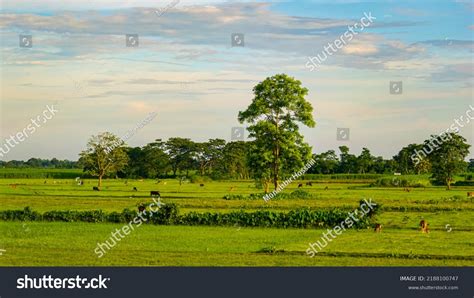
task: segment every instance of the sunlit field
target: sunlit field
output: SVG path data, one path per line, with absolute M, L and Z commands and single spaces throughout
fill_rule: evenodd
M 101 210 L 105 212 L 120 212 L 125 208 L 136 210 L 139 203 L 150 201 L 150 190 L 158 190 L 161 194 L 161 201 L 166 204 L 176 203 L 180 214 L 192 212 L 219 212 L 270 210 L 285 212 L 304 207 L 316 210 L 330 210 L 334 208 L 350 211 L 357 208 L 361 199 L 371 198 L 382 207 L 375 221 L 382 224 L 382 233 L 374 233 L 373 228 L 348 230 L 336 238 L 312 259 L 305 253 L 309 243 L 319 239 L 326 229 L 302 228 L 255 228 L 235 226 L 209 226 L 161 225 L 145 224 L 139 227 L 99 259 L 93 251 L 97 243 L 105 241 L 115 229 L 122 227 L 119 223 L 59 222 L 33 221 L 0 221 L 0 249 L 6 250 L 0 258 L 0 266 L 95 266 L 121 265 L 128 266 L 474 266 L 474 201 L 466 195 L 473 187 L 454 187 L 449 191 L 444 187 L 430 187 L 410 188 L 408 192 L 402 187 L 372 187 L 370 182 L 315 180 L 311 186 L 298 187 L 299 182 L 295 182 L 284 190 L 289 193 L 297 189 L 301 189 L 311 194 L 311 198 L 266 201 L 262 200 L 224 200 L 224 195 L 260 193 L 253 181 L 233 181 L 194 183 L 187 181 L 180 183 L 177 179 L 142 180 L 106 179 L 101 191 L 93 191 L 96 180 L 84 180 L 84 185 L 80 185 L 73 179 L 34 178 L 26 179 L 0 179 L 0 211 L 11 210 L 20 210 L 28 206 L 36 212 L 75 210 Z M 424 234 L 419 231 L 420 219 L 428 220 L 430 233 Z

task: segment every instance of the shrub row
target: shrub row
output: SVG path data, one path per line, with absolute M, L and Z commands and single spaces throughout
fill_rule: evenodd
M 326 180 L 330 179 L 335 180 L 374 180 L 379 178 L 383 176 L 383 174 L 333 174 L 331 175 L 327 174 L 305 174 L 303 179 L 306 180 Z
M 289 193 L 279 193 L 270 200 L 294 199 L 308 199 L 313 197 L 309 192 L 299 189 Z M 228 200 L 263 200 L 265 193 L 252 193 L 254 194 L 247 195 L 247 196 L 239 194 L 229 194 L 224 196 L 223 199 Z
M 242 210 L 228 213 L 223 213 L 203 212 L 205 213 L 191 212 L 180 216 L 176 204 L 171 203 L 163 206 L 155 213 L 149 212 L 142 214 L 142 217 L 146 219 L 145 223 L 149 223 L 163 225 L 191 225 L 222 226 L 263 227 L 296 228 L 329 227 L 339 224 L 348 217 L 348 212 L 339 209 L 327 210 L 312 210 L 308 208 L 304 208 L 293 210 L 287 213 L 263 210 L 251 212 L 246 212 Z M 7 221 L 48 221 L 71 222 L 88 222 L 97 223 L 101 222 L 124 223 L 128 223 L 138 217 L 138 213 L 128 209 L 123 210 L 121 213 L 116 212 L 106 213 L 101 210 L 85 211 L 50 211 L 40 214 L 27 207 L 23 210 L 14 210 L 0 211 L 0 220 Z M 355 228 L 365 228 L 371 225 L 375 213 L 371 213 L 366 216 L 359 219 L 354 225 Z
M 458 181 L 453 184 L 455 186 L 473 186 L 474 188 L 474 181 L 467 180 L 465 181 Z
M 394 177 L 392 178 L 386 177 L 382 178 L 378 178 L 375 182 L 371 184 L 371 186 L 392 187 L 424 187 L 429 186 L 429 182 L 428 181 L 418 180 L 410 180 L 402 178 Z

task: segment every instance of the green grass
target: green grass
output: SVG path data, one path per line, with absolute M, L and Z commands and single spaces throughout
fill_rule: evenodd
M 106 266 L 174 266 L 178 265 L 197 266 L 343 266 L 347 265 L 362 266 L 370 264 L 376 266 L 394 265 L 399 266 L 431 265 L 446 266 L 474 266 L 474 245 L 469 232 L 433 232 L 429 234 L 422 234 L 418 231 L 394 230 L 376 234 L 369 230 L 357 231 L 348 231 L 332 241 L 321 254 L 313 258 L 308 257 L 305 252 L 309 242 L 317 241 L 324 231 L 320 230 L 288 229 L 259 229 L 231 227 L 191 227 L 142 225 L 121 241 L 102 258 L 98 258 L 94 252 L 97 242 L 103 242 L 110 237 L 110 233 L 122 225 L 111 224 L 59 223 L 0 223 L 1 244 L 6 251 L 0 258 L 0 266 L 20 265 L 25 266 Z M 280 252 L 274 254 L 258 252 L 263 249 L 273 247 Z
M 165 203 L 176 203 L 182 212 L 199 211 L 228 212 L 243 209 L 249 211 L 264 208 L 286 212 L 299 207 L 308 207 L 317 209 L 344 208 L 349 211 L 356 208 L 362 198 L 371 198 L 383 207 L 377 221 L 384 226 L 381 234 L 370 230 L 358 231 L 347 231 L 332 242 L 316 258 L 309 258 L 305 253 L 308 243 L 318 240 L 323 231 L 307 229 L 261 229 L 218 227 L 159 226 L 143 225 L 126 238 L 103 258 L 98 259 L 93 252 L 97 242 L 104 242 L 111 231 L 121 226 L 110 224 L 14 222 L 0 222 L 0 247 L 7 250 L 0 258 L 0 265 L 7 266 L 99 265 L 150 266 L 369 266 L 474 266 L 474 202 L 466 197 L 466 192 L 473 191 L 472 187 L 455 187 L 449 192 L 443 187 L 412 188 L 409 193 L 400 188 L 369 187 L 369 183 L 357 183 L 353 181 L 322 183 L 314 183 L 312 187 L 302 187 L 313 195 L 311 199 L 283 200 L 265 202 L 261 200 L 224 200 L 223 195 L 261 193 L 252 181 L 238 181 L 206 182 L 204 187 L 191 183 L 179 185 L 178 180 L 164 180 L 158 185 L 155 180 L 112 180 L 105 180 L 101 192 L 91 190 L 96 184 L 96 180 L 85 180 L 85 185 L 79 187 L 73 179 L 43 179 L 0 179 L 0 210 L 22 209 L 27 206 L 38 212 L 57 210 L 88 210 L 121 211 L 125 208 L 136 209 L 137 202 L 150 201 L 149 190 L 159 190 Z M 417 230 L 421 218 L 429 221 L 431 234 L 422 234 Z M 298 188 L 296 182 L 286 188 L 284 192 L 291 192 Z M 272 254 L 259 252 L 274 248 L 280 252 Z M 133 187 L 138 187 L 138 192 L 132 191 Z M 448 233 L 446 224 L 452 230 Z

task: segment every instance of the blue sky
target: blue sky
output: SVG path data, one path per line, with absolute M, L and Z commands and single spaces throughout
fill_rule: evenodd
M 107 130 L 121 136 L 152 112 L 157 112 L 157 117 L 127 142 L 132 146 L 141 146 L 156 139 L 180 136 L 202 141 L 212 138 L 230 139 L 231 128 L 239 125 L 236 115 L 251 102 L 253 85 L 274 74 L 285 73 L 298 79 L 309 89 L 308 100 L 313 104 L 316 129 L 302 128 L 306 140 L 316 153 L 346 145 L 357 155 L 363 147 L 368 147 L 374 155 L 393 156 L 401 147 L 414 142 L 421 142 L 431 134 L 443 132 L 473 104 L 473 5 L 471 1 L 386 1 L 368 2 L 335 0 L 329 1 L 264 2 L 236 1 L 180 1 L 173 7 L 173 1 L 126 0 L 85 1 L 22 0 L 3 1 L 0 17 L 1 67 L 0 142 L 21 130 L 49 104 L 55 103 L 60 112 L 2 159 L 27 159 L 31 157 L 76 159 L 90 135 Z M 326 45 L 348 30 L 348 26 L 359 21 L 368 12 L 377 19 L 313 71 L 305 67 L 308 57 L 321 53 Z M 231 47 L 231 33 L 244 33 L 245 47 Z M 33 35 L 33 48 L 19 48 L 19 34 Z M 139 34 L 139 48 L 130 48 L 125 45 L 125 34 Z M 472 145 L 474 132 L 471 120 L 459 131 Z M 403 93 L 395 95 L 389 93 L 389 81 L 402 81 Z M 349 141 L 337 141 L 336 128 L 351 128 Z M 161 16 L 155 12 L 168 6 L 172 6 Z

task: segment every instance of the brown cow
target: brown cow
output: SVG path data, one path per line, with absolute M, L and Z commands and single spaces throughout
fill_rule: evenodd
M 474 197 L 474 192 L 467 192 L 467 196 L 470 197 Z
M 424 233 L 429 233 L 429 230 L 427 221 L 423 219 L 423 220 L 420 221 L 421 232 Z
M 311 182 L 306 182 L 306 186 L 312 186 L 312 182 L 310 181 Z
M 381 224 L 377 223 L 376 222 L 374 232 L 381 232 L 382 226 Z
M 303 187 L 303 184 L 301 182 L 299 185 L 298 183 L 298 188 Z
M 150 196 L 153 197 L 161 197 L 160 192 L 158 191 L 150 191 Z

